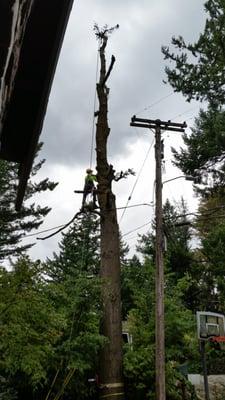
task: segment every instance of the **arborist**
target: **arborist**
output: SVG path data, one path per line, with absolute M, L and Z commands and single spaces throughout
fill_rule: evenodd
M 83 191 L 83 195 L 82 206 L 81 211 L 84 211 L 86 199 L 88 195 L 88 194 L 92 194 L 93 199 L 93 203 L 92 207 L 93 209 L 97 208 L 96 199 L 96 195 L 97 195 L 96 191 L 95 182 L 97 182 L 97 178 L 96 175 L 93 174 L 93 170 L 89 168 L 86 171 L 87 174 L 85 178 L 85 183 Z

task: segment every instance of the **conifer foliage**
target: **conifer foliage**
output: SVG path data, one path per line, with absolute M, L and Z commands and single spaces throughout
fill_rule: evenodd
M 204 4 L 207 16 L 203 33 L 201 33 L 197 42 L 193 44 L 187 44 L 182 36 L 172 37 L 172 44 L 175 49 L 174 53 L 167 45 L 161 48 L 166 60 L 173 62 L 174 68 L 165 67 L 168 81 L 175 91 L 180 92 L 186 97 L 189 102 L 191 99 L 202 100 L 206 100 L 212 104 L 224 104 L 225 98 L 225 4 L 224 0 L 207 0 Z
M 185 174 L 194 176 L 197 178 L 197 182 L 204 185 L 201 191 L 198 188 L 198 193 L 202 195 L 208 195 L 225 185 L 225 180 L 225 114 L 224 110 L 220 110 L 210 107 L 206 111 L 200 110 L 199 116 L 195 119 L 195 123 L 192 129 L 191 135 L 185 134 L 183 136 L 185 147 L 180 149 L 179 151 L 172 149 L 175 157 L 175 163 Z
M 91 398 L 90 391 L 95 392 L 95 385 L 91 388 L 88 383 L 88 378 L 94 379 L 98 371 L 98 353 L 105 342 L 105 338 L 99 334 L 99 329 L 101 313 L 100 294 L 100 281 L 98 276 L 100 259 L 99 250 L 100 246 L 99 241 L 99 221 L 93 213 L 84 213 L 80 218 L 75 220 L 67 233 L 63 234 L 63 238 L 59 245 L 60 250 L 58 254 L 54 254 L 52 259 L 47 260 L 45 267 L 45 274 L 47 278 L 49 298 L 50 302 L 54 304 L 58 314 L 62 316 L 64 321 L 64 326 L 61 333 L 61 337 L 55 349 L 56 365 L 53 365 L 52 374 L 54 376 L 59 365 L 63 365 L 60 370 L 60 375 L 54 387 L 53 393 L 57 394 L 61 387 L 64 378 L 61 369 L 69 372 L 75 370 L 74 375 L 70 382 L 66 387 L 65 391 L 69 396 L 75 396 L 77 400 L 82 399 Z
M 32 197 L 36 194 L 48 190 L 52 190 L 56 187 L 57 183 L 52 182 L 47 178 L 39 182 L 34 182 L 33 179 L 36 174 L 39 170 L 44 162 L 44 160 L 40 161 L 33 167 L 30 180 L 27 187 L 25 201 L 21 211 L 17 212 L 15 210 L 15 200 L 18 177 L 18 164 L 0 160 L 0 240 L 0 260 L 12 255 L 19 255 L 33 245 L 31 244 L 20 244 L 21 240 L 25 234 L 30 232 L 31 230 L 36 229 L 42 224 L 44 218 L 49 212 L 51 208 L 47 206 L 42 207 L 32 202 Z
M 63 234 L 62 240 L 59 244 L 60 254 L 53 253 L 53 258 L 48 261 L 48 275 L 55 281 L 59 282 L 67 278 L 72 276 L 76 277 L 82 274 L 86 276 L 97 276 L 99 271 L 100 255 L 100 231 L 99 222 L 96 216 L 91 213 L 83 213 L 81 218 L 77 218 L 66 234 Z

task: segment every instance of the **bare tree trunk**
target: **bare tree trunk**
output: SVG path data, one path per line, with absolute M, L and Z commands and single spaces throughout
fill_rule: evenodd
M 100 355 L 100 398 L 119 400 L 124 399 L 124 392 L 122 372 L 122 335 L 120 279 L 120 257 L 119 234 L 117 219 L 115 196 L 112 192 L 112 181 L 114 177 L 114 172 L 112 166 L 108 164 L 107 157 L 107 141 L 110 131 L 107 120 L 108 104 L 108 89 L 106 86 L 106 81 L 110 74 L 115 59 L 112 55 L 111 65 L 106 73 L 105 49 L 107 44 L 107 35 L 103 34 L 100 50 L 100 57 L 101 65 L 99 82 L 97 85 L 97 91 L 99 102 L 99 109 L 97 122 L 96 139 L 97 163 L 98 193 L 98 198 L 101 216 L 101 263 L 100 274 L 103 279 L 102 288 L 103 318 L 102 316 L 102 334 L 108 338 L 108 341 Z

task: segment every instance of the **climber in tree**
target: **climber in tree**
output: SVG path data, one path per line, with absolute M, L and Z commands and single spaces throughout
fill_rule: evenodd
M 88 194 L 92 194 L 93 198 L 93 209 L 95 209 L 97 207 L 96 202 L 96 191 L 95 182 L 97 182 L 97 180 L 96 175 L 93 174 L 93 170 L 89 168 L 86 171 L 87 174 L 85 178 L 85 183 L 83 191 L 84 192 L 83 195 L 82 206 L 81 211 L 83 211 L 85 207 L 85 202 Z

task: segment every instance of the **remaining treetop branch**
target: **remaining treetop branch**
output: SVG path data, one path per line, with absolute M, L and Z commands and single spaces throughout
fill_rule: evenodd
M 115 56 L 113 54 L 111 57 L 111 62 L 110 64 L 107 72 L 102 83 L 102 86 L 104 86 L 107 80 L 110 75 L 111 72 L 116 59 L 115 60 Z
M 108 36 L 114 32 L 114 30 L 118 29 L 119 28 L 119 24 L 118 24 L 113 27 L 109 28 L 107 24 L 105 25 L 100 29 L 97 23 L 95 23 L 94 26 L 94 31 L 96 36 L 98 40 L 102 41 L 104 39 L 108 38 Z

